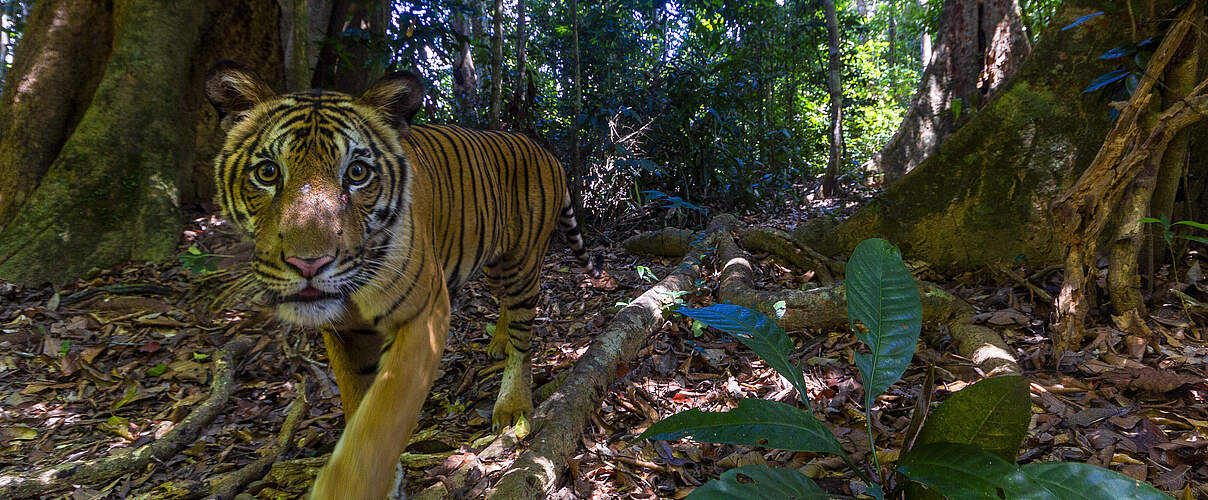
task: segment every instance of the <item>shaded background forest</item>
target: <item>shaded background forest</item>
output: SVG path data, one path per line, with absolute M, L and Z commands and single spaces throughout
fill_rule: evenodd
M 727 206 L 747 210 L 777 211 L 807 196 L 827 165 L 827 40 L 825 15 L 821 3 L 789 0 L 746 2 L 701 1 L 667 2 L 637 1 L 526 3 L 479 1 L 350 3 L 353 9 L 380 10 L 361 17 L 369 21 L 320 38 L 320 71 L 305 83 L 270 61 L 248 61 L 289 89 L 332 88 L 355 92 L 387 68 L 411 69 L 421 74 L 430 88 L 419 120 L 477 127 L 500 126 L 533 134 L 560 157 L 576 179 L 575 190 L 591 217 L 612 220 L 664 193 L 674 204 Z M 892 138 L 915 91 L 937 27 L 943 1 L 863 0 L 838 3 L 843 117 L 842 175 L 851 180 L 870 175 L 859 167 Z M 4 57 L 9 63 L 34 2 L 4 2 Z M 1059 1 L 1030 0 L 1019 3 L 1027 35 L 1034 43 Z M 209 194 L 204 175 L 195 176 L 201 186 L 183 200 L 206 204 Z M 503 38 L 498 57 L 493 52 L 495 8 L 500 10 Z M 369 75 L 340 81 L 333 73 Z M 340 68 L 324 76 L 323 66 Z

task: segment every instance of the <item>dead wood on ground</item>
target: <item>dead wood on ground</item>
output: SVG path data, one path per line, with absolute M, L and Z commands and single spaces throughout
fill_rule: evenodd
M 144 469 L 153 460 L 166 461 L 195 440 L 205 426 L 226 408 L 226 402 L 238 386 L 235 382 L 235 372 L 240 360 L 260 338 L 255 336 L 239 336 L 224 345 L 215 360 L 210 395 L 164 436 L 145 446 L 99 459 L 61 464 L 44 470 L 18 476 L 0 476 L 0 498 L 22 498 L 39 497 L 49 492 L 68 487 L 74 484 L 95 484 Z

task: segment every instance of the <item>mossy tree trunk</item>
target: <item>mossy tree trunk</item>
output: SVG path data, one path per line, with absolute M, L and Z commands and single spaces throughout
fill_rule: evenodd
M 925 68 L 910 106 L 892 139 L 861 168 L 884 172 L 887 179 L 893 180 L 912 170 L 928 157 L 1004 84 L 1015 72 L 1031 51 L 1025 33 L 1017 0 L 987 0 L 979 3 L 962 0 L 946 0 L 943 5 L 936 43 L 930 51 L 923 51 L 931 57 L 924 61 Z
M 1160 35 L 1160 15 L 1133 18 L 1127 5 L 1087 0 L 1066 0 L 1059 9 L 1035 49 L 1016 74 L 985 107 L 975 112 L 935 153 L 849 219 L 827 231 L 821 222 L 800 227 L 796 236 L 827 255 L 848 254 L 860 240 L 876 236 L 888 238 L 910 256 L 927 261 L 941 271 L 962 271 L 1023 259 L 1034 265 L 1058 263 L 1062 256 L 1054 231 L 1056 224 L 1047 207 L 1095 157 L 1111 124 L 1107 97 L 1101 94 L 1082 92 L 1092 80 L 1116 68 L 1115 62 L 1098 58 L 1108 49 Z M 1105 12 L 1074 29 L 1061 30 L 1079 17 L 1101 11 Z M 1164 12 L 1164 1 L 1159 5 L 1133 9 L 1137 13 Z
M 202 81 L 210 65 L 224 56 L 247 59 L 279 87 L 282 83 L 279 8 L 273 0 L 155 2 L 148 0 L 115 0 L 106 2 L 41 2 L 30 20 L 0 107 L 0 196 L 7 208 L 0 224 L 0 278 L 23 284 L 64 283 L 80 277 L 93 268 L 108 268 L 133 260 L 159 260 L 173 255 L 182 225 L 181 203 L 208 203 L 208 167 L 218 140 L 216 118 L 202 95 Z
M 14 63 L 0 99 L 0 166 L 0 231 L 9 223 L 37 186 L 92 99 L 110 50 L 112 6 L 94 0 L 68 0 L 57 2 L 36 2 L 14 58 Z

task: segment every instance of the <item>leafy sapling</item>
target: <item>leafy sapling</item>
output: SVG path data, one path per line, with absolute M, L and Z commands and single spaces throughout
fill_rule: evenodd
M 1110 470 L 1082 463 L 1036 463 L 1018 466 L 1014 462 L 1029 426 L 1031 407 L 1029 384 L 1022 376 L 986 378 L 952 395 L 932 413 L 901 455 L 893 474 L 883 477 L 874 451 L 874 479 L 854 464 L 830 430 L 808 411 L 807 393 L 802 369 L 789 361 L 793 345 L 783 330 L 772 320 L 758 312 L 735 305 L 719 304 L 699 309 L 679 308 L 681 314 L 730 334 L 752 350 L 796 389 L 806 410 L 793 405 L 754 398 L 740 399 L 736 408 L 715 413 L 692 408 L 657 422 L 635 439 L 673 440 L 689 436 L 699 441 L 838 455 L 866 483 L 865 494 L 880 499 L 905 493 L 906 498 L 953 498 L 1153 499 L 1170 498 L 1149 485 Z M 920 332 L 922 311 L 917 285 L 901 261 L 900 252 L 883 239 L 869 239 L 858 245 L 849 262 L 846 289 L 848 314 L 854 333 L 870 352 L 858 353 L 855 360 L 866 392 L 863 403 L 871 450 L 876 450 L 871 425 L 871 409 L 876 398 L 901 377 L 912 358 Z M 842 496 L 826 492 L 807 476 L 793 469 L 759 466 L 733 468 L 691 492 L 689 499 L 756 498 L 828 499 Z

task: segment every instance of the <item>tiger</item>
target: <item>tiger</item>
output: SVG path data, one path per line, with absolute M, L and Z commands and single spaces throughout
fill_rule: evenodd
M 225 139 L 214 161 L 215 201 L 228 221 L 253 237 L 252 272 L 285 323 L 319 327 L 347 423 L 329 459 L 313 485 L 311 498 L 385 498 L 394 483 L 395 468 L 433 383 L 446 341 L 453 296 L 480 269 L 501 307 L 487 352 L 506 362 L 491 421 L 496 430 L 521 423 L 532 412 L 530 350 L 542 263 L 555 228 L 563 233 L 580 266 L 592 276 L 600 275 L 599 264 L 588 257 L 571 202 L 566 174 L 554 155 L 525 136 L 509 132 L 412 123 L 425 95 L 419 76 L 409 71 L 389 73 L 358 97 L 332 91 L 314 90 L 278 95 L 252 70 L 239 62 L 224 60 L 212 66 L 204 91 L 219 115 Z

